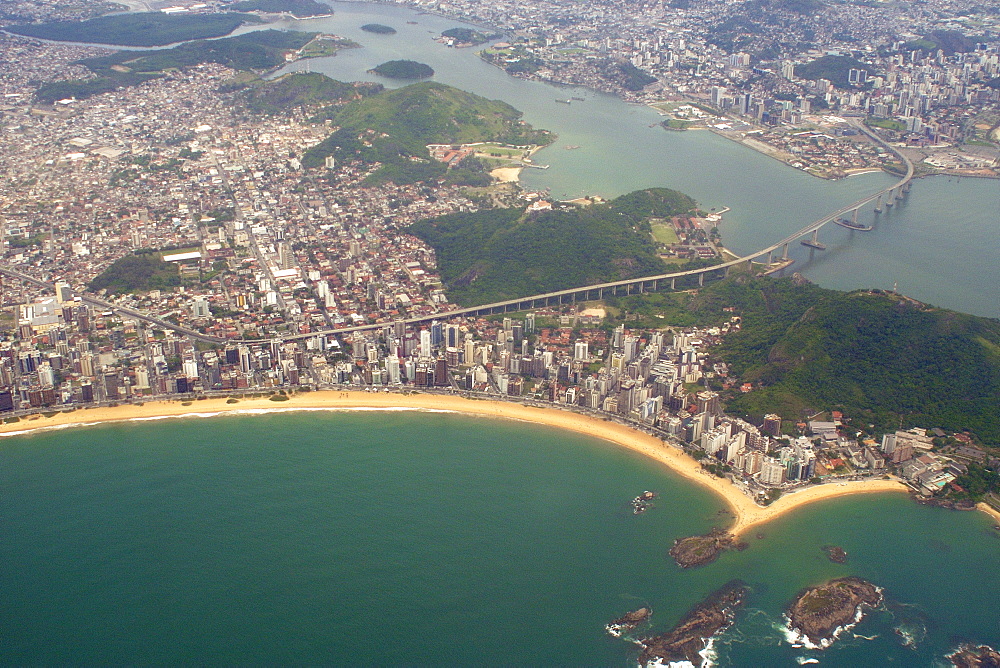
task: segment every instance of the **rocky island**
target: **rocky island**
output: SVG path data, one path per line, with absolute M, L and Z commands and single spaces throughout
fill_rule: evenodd
M 743 581 L 733 580 L 722 587 L 693 609 L 670 631 L 661 635 L 640 640 L 639 644 L 644 648 L 638 660 L 640 665 L 665 665 L 674 662 L 688 661 L 695 665 L 701 665 L 702 661 L 700 654 L 707 646 L 711 638 L 731 625 L 736 611 L 743 602 L 749 590 Z
M 727 549 L 735 549 L 742 550 L 748 547 L 746 543 L 738 542 L 733 534 L 718 529 L 714 529 L 708 534 L 679 539 L 669 551 L 669 555 L 674 558 L 678 565 L 684 568 L 700 566 L 713 562 L 721 552 Z
M 846 563 L 847 559 L 847 551 L 838 546 L 828 545 L 822 548 L 831 562 L 841 564 Z
M 824 584 L 807 589 L 797 597 L 788 610 L 789 628 L 800 636 L 807 646 L 824 648 L 830 645 L 842 629 L 849 628 L 861 620 L 863 616 L 863 606 L 875 607 L 882 602 L 882 594 L 878 587 L 860 578 L 854 577 L 847 577 L 832 580 Z
M 987 645 L 963 645 L 955 652 L 947 656 L 948 658 L 956 668 L 992 668 L 1000 666 L 1000 652 Z

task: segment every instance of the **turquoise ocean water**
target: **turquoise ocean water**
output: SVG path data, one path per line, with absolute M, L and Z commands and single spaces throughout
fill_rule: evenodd
M 703 597 L 734 577 L 753 587 L 748 606 L 716 644 L 717 665 L 788 665 L 813 656 L 823 665 L 936 665 L 962 639 L 1000 645 L 999 601 L 1000 537 L 985 515 L 926 508 L 894 494 L 841 499 L 806 507 L 764 527 L 745 552 L 727 553 L 717 563 L 691 571 L 680 570 L 665 554 L 675 539 L 726 523 L 722 501 L 650 460 L 598 439 L 529 424 L 448 414 L 400 411 L 272 414 L 130 423 L 11 437 L 0 441 L 0 518 L 0 664 L 208 663 L 498 664 L 630 665 L 638 654 L 636 647 L 605 635 L 603 624 L 642 604 L 654 607 L 653 630 L 666 630 Z M 889 603 L 831 649 L 813 653 L 789 646 L 780 630 L 781 612 L 799 588 L 845 574 L 861 575 L 885 588 Z M 662 494 L 654 509 L 633 517 L 627 501 L 646 488 Z M 820 547 L 837 544 L 850 552 L 846 565 L 830 564 Z M 897 628 L 916 641 L 909 647 Z

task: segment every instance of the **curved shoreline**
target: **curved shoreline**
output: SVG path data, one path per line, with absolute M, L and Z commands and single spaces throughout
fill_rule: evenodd
M 83 409 L 57 413 L 48 417 L 41 414 L 24 418 L 17 422 L 0 424 L 0 436 L 24 435 L 39 431 L 121 422 L 188 417 L 205 417 L 224 414 L 350 409 L 390 410 L 399 409 L 452 412 L 470 415 L 524 421 L 568 430 L 606 440 L 646 456 L 662 464 L 675 473 L 712 491 L 722 499 L 734 516 L 734 521 L 727 529 L 738 536 L 801 506 L 830 498 L 863 493 L 907 492 L 909 488 L 895 480 L 875 480 L 814 486 L 784 495 L 768 507 L 759 506 L 728 480 L 718 478 L 702 470 L 700 464 L 679 449 L 664 443 L 660 439 L 622 424 L 560 409 L 436 394 L 324 390 L 295 394 L 286 401 L 275 402 L 266 397 L 240 399 L 234 404 L 224 397 L 190 401 L 170 400 Z

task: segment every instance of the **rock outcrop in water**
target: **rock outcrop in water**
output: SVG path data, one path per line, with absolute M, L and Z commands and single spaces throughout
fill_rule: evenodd
M 652 614 L 652 610 L 646 607 L 642 607 L 637 610 L 630 612 L 606 625 L 606 629 L 611 636 L 620 637 L 623 633 L 634 630 L 639 624 L 649 620 Z
M 698 654 L 706 648 L 711 638 L 732 624 L 736 609 L 744 602 L 748 589 L 743 581 L 733 580 L 715 592 L 704 601 L 693 609 L 669 632 L 658 636 L 642 639 L 639 644 L 644 648 L 638 660 L 641 666 L 654 662 L 665 664 L 672 662 L 688 661 L 695 665 L 701 665 L 702 657 Z
M 678 565 L 684 568 L 699 566 L 713 562 L 721 552 L 727 549 L 745 549 L 747 544 L 737 542 L 733 534 L 716 529 L 705 535 L 694 536 L 677 540 L 674 545 L 669 551 L 669 555 L 674 558 Z
M 972 645 L 963 645 L 955 652 L 947 657 L 956 668 L 1000 668 L 1000 652 L 987 645 L 974 646 Z
M 836 546 L 829 545 L 822 548 L 827 554 L 828 557 L 831 562 L 841 564 L 846 563 L 847 559 L 847 553 L 843 548 Z
M 821 585 L 807 589 L 797 597 L 788 610 L 789 627 L 803 636 L 807 644 L 826 647 L 835 639 L 838 632 L 843 628 L 859 622 L 863 615 L 862 606 L 878 606 L 882 600 L 881 591 L 874 585 L 856 576 L 836 579 Z

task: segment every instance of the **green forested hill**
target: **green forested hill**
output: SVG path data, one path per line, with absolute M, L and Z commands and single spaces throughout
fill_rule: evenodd
M 762 385 L 749 393 L 738 395 L 728 403 L 728 410 L 757 418 L 770 411 L 789 419 L 801 419 L 803 409 L 842 409 L 862 429 L 873 423 L 876 432 L 905 426 L 940 427 L 949 430 L 970 430 L 987 443 L 1000 445 L 1000 321 L 920 305 L 893 294 L 861 292 L 843 293 L 783 279 L 728 280 L 708 289 L 694 301 L 695 308 L 717 309 L 720 304 L 734 305 L 743 319 L 742 331 L 727 336 L 719 352 L 740 380 Z
M 853 58 L 846 56 L 826 55 L 807 63 L 795 66 L 794 71 L 796 76 L 811 80 L 816 80 L 822 78 L 829 80 L 836 86 L 840 88 L 846 88 L 850 85 L 849 80 L 849 69 L 856 69 L 866 70 L 869 76 L 873 75 L 875 68 L 871 65 L 859 61 Z
M 333 155 L 340 161 L 353 159 L 384 164 L 383 170 L 398 184 L 440 177 L 445 168 L 438 163 L 411 162 L 410 157 L 429 159 L 426 146 L 430 144 L 463 143 L 482 141 L 496 141 L 514 144 L 545 144 L 551 141 L 551 135 L 520 122 L 521 112 L 503 102 L 490 100 L 443 84 L 423 82 L 369 96 L 341 107 L 331 107 L 319 115 L 316 119 L 331 119 L 339 129 L 305 154 L 303 164 L 309 168 L 322 165 L 326 156 Z
M 285 62 L 285 53 L 302 47 L 313 39 L 317 33 L 287 32 L 272 30 L 263 30 L 215 40 L 202 40 L 185 43 L 173 48 L 144 51 L 119 51 L 109 55 L 83 59 L 78 62 L 97 74 L 96 78 L 48 82 L 41 85 L 36 93 L 37 100 L 48 103 L 71 96 L 80 99 L 138 84 L 160 76 L 166 70 L 181 69 L 203 63 L 218 63 L 239 70 L 263 70 L 275 67 Z
M 159 12 L 114 14 L 81 21 L 64 21 L 5 27 L 8 31 L 27 36 L 53 40 L 134 46 L 160 46 L 182 41 L 213 38 L 228 34 L 244 23 L 262 23 L 261 19 L 254 15 L 231 12 L 211 14 L 192 14 L 170 15 Z
M 365 95 L 377 93 L 382 89 L 381 85 L 372 83 L 352 84 L 340 82 L 319 73 L 299 73 L 288 73 L 274 80 L 262 80 L 240 92 L 239 97 L 251 112 L 261 114 L 272 114 L 285 113 L 299 107 L 308 107 L 315 108 L 321 105 L 359 98 Z
M 666 268 L 657 256 L 649 232 L 648 218 L 669 216 L 692 211 L 694 201 L 679 192 L 663 189 L 652 189 L 626 195 L 607 204 L 597 204 L 582 208 L 525 213 L 520 209 L 506 209 L 454 214 L 416 223 L 408 230 L 435 247 L 441 272 L 451 299 L 463 305 L 478 304 L 607 281 L 664 273 Z
M 88 284 L 88 290 L 96 292 L 105 288 L 111 294 L 120 294 L 144 292 L 155 289 L 167 289 L 181 285 L 177 264 L 166 263 L 155 252 L 145 254 L 129 254 L 116 261 Z

